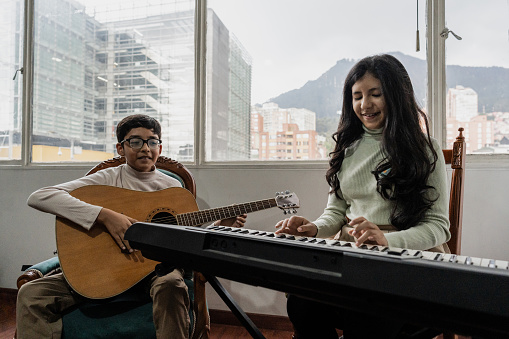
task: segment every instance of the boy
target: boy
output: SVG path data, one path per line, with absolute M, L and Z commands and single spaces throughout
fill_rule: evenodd
M 155 163 L 161 152 L 161 127 L 158 121 L 146 115 L 133 115 L 125 118 L 116 126 L 117 142 L 116 147 L 118 154 L 126 158 L 126 164 L 111 168 L 107 168 L 88 176 L 59 185 L 39 189 L 28 198 L 28 205 L 41 211 L 54 214 L 72 221 L 88 230 L 95 224 L 103 224 L 122 250 L 133 251 L 124 239 L 124 234 L 130 225 L 137 220 L 106 208 L 89 204 L 72 197 L 69 192 L 86 185 L 106 185 L 141 191 L 155 191 L 173 187 L 182 187 L 179 181 L 156 170 Z M 18 293 L 16 312 L 17 339 L 34 338 L 60 338 L 62 330 L 61 313 L 66 309 L 85 300 L 71 290 L 62 273 L 36 280 L 22 286 Z M 162 277 L 152 276 L 144 281 L 148 286 L 153 303 L 153 315 L 157 338 L 188 338 L 190 320 L 188 315 L 189 303 L 188 291 L 183 277 L 183 270 L 176 269 Z M 245 215 L 221 221 L 221 224 L 242 227 L 245 221 Z

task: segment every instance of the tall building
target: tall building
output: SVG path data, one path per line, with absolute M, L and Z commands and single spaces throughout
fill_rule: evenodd
M 486 115 L 478 115 L 478 95 L 473 89 L 460 86 L 456 86 L 456 88 L 449 89 L 447 97 L 447 115 L 446 119 L 447 129 L 447 147 L 451 147 L 457 135 L 458 127 L 463 127 L 466 141 L 467 152 L 470 153 L 481 149 L 494 143 L 494 122 L 488 120 Z
M 250 157 L 250 120 L 252 73 L 252 62 L 251 57 L 236 37 L 232 34 L 230 37 L 230 49 L 229 58 L 230 62 L 229 75 L 230 92 L 229 93 L 229 115 L 228 152 L 226 160 L 248 160 Z M 216 116 L 212 113 L 212 117 Z
M 261 107 L 253 107 L 251 117 L 251 138 L 252 150 L 251 148 L 252 159 L 265 160 L 316 160 L 326 158 L 325 141 L 325 137 L 318 135 L 315 126 L 315 113 L 306 109 L 301 109 L 291 108 L 285 109 L 279 108 L 277 104 L 273 103 L 266 103 Z
M 491 145 L 495 142 L 494 137 L 495 131 L 494 133 L 495 122 L 487 119 L 487 116 L 483 115 L 478 115 L 466 122 L 450 118 L 447 119 L 447 142 L 448 148 L 452 148 L 452 145 L 458 133 L 458 128 L 463 126 L 464 130 L 463 134 L 466 140 L 466 152 L 471 153 Z
M 478 115 L 478 96 L 476 92 L 471 88 L 466 88 L 462 86 L 457 86 L 454 88 L 450 88 L 447 95 L 446 102 L 446 112 L 448 118 L 454 118 L 460 121 L 468 121 L 472 118 Z
M 255 105 L 252 109 L 252 113 L 258 113 L 263 117 L 264 125 L 263 127 L 265 131 L 272 132 L 283 130 L 283 123 L 296 123 L 300 130 L 316 130 L 316 114 L 308 109 L 300 108 L 280 108 L 276 103 L 268 102 L 259 107 Z
M 182 161 L 192 160 L 194 156 L 194 123 L 195 63 L 194 0 L 181 1 L 177 4 L 163 3 L 141 5 L 124 14 L 125 6 L 107 6 L 104 12 L 92 12 L 76 0 L 35 1 L 36 22 L 34 32 L 33 144 L 51 145 L 108 152 L 114 152 L 116 143 L 115 128 L 118 122 L 126 116 L 138 113 L 148 114 L 160 121 L 163 129 L 163 154 Z M 249 54 L 212 11 L 208 10 L 208 38 L 214 47 L 207 50 L 207 110 L 212 132 L 207 134 L 210 153 L 215 160 L 227 160 L 248 159 L 250 152 L 249 126 L 250 122 L 251 62 Z
M 108 22 L 104 24 L 105 44 L 101 52 L 106 63 L 104 70 L 96 82 L 101 81 L 105 90 L 100 98 L 105 104 L 105 124 L 111 124 L 113 128 L 124 117 L 132 114 L 141 113 L 147 114 L 157 119 L 162 125 L 163 153 L 183 161 L 193 159 L 193 149 L 188 147 L 194 143 L 194 10 L 189 10 L 174 13 L 160 14 L 136 19 Z M 105 131 L 113 131 L 108 125 Z
M 206 151 L 207 161 L 223 161 L 246 160 L 250 159 L 250 116 L 252 72 L 252 61 L 250 55 L 234 35 L 226 27 L 212 10 L 208 8 L 207 53 L 207 85 Z

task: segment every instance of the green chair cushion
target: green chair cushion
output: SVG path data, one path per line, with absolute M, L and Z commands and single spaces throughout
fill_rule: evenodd
M 156 338 L 152 314 L 152 300 L 147 296 L 136 292 L 136 286 L 134 290 L 130 290 L 118 296 L 105 300 L 95 301 L 91 300 L 71 308 L 64 313 L 62 318 L 63 324 L 62 338 L 83 339 L 103 338 L 142 339 Z M 190 338 L 194 328 L 194 284 L 192 271 L 185 270 L 184 280 L 188 288 L 190 303 L 189 317 L 191 321 L 190 328 Z M 38 264 L 32 266 L 27 270 L 37 270 L 44 275 L 60 267 L 58 257 L 53 257 Z
M 113 301 L 106 304 L 98 304 L 90 302 L 85 303 L 75 308 L 63 316 L 63 329 L 62 338 L 82 339 L 103 338 L 116 338 L 149 339 L 156 338 L 152 315 L 152 302 L 118 301 Z
M 180 176 L 176 174 L 166 170 L 157 168 L 160 172 L 172 177 L 177 180 L 181 183 L 181 186 L 185 188 L 185 186 L 184 182 Z
M 62 338 L 83 339 L 99 338 L 146 339 L 156 338 L 152 315 L 152 301 L 148 297 L 143 297 L 138 294 L 128 291 L 123 294 L 105 301 L 89 301 L 67 311 L 63 316 L 63 329 Z M 188 289 L 190 300 L 190 306 L 189 315 L 191 320 L 189 337 L 191 337 L 194 327 L 194 312 L 193 308 L 194 296 L 193 280 L 185 278 Z
M 28 268 L 25 272 L 29 270 L 35 270 L 40 272 L 42 276 L 43 276 L 60 267 L 59 260 L 56 256 L 36 264 Z

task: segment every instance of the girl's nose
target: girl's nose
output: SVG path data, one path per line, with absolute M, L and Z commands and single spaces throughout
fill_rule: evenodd
M 371 104 L 371 100 L 367 97 L 364 97 L 361 102 L 361 107 L 362 109 L 369 108 Z

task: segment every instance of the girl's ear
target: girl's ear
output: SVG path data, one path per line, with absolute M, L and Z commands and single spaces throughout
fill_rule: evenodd
M 122 144 L 118 143 L 116 145 L 117 153 L 122 156 L 126 155 L 124 153 L 124 149 Z

